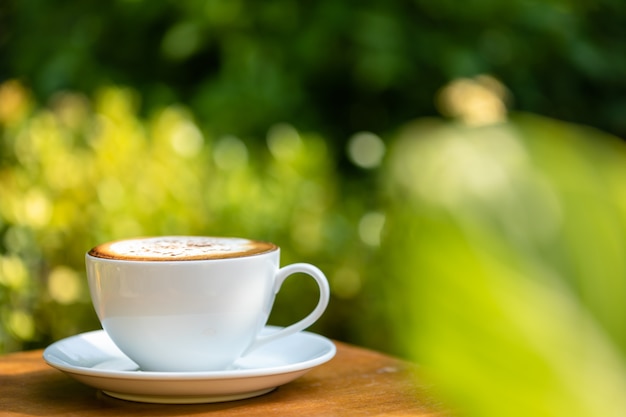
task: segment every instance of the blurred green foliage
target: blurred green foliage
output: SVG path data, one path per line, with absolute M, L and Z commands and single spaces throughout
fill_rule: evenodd
M 593 130 L 530 115 L 517 115 L 508 123 L 473 127 L 445 124 L 435 120 L 417 122 L 405 128 L 390 153 L 388 184 L 392 195 L 383 247 L 399 288 L 393 290 L 389 314 L 396 318 L 396 337 L 405 354 L 420 362 L 446 402 L 462 410 L 461 416 L 621 416 L 626 408 L 626 266 L 624 255 L 626 248 L 626 147 L 622 141 Z
M 460 5 L 452 1 L 414 0 L 310 1 L 196 0 L 152 2 L 139 0 L 50 2 L 43 0 L 6 0 L 0 4 L 0 80 L 18 77 L 43 101 L 56 92 L 68 89 L 92 94 L 102 85 L 130 85 L 141 94 L 143 112 L 181 102 L 194 112 L 202 128 L 216 135 L 230 134 L 262 140 L 269 125 L 286 120 L 299 129 L 317 131 L 343 147 L 352 133 L 366 129 L 382 135 L 417 116 L 437 115 L 432 99 L 439 87 L 453 79 L 487 73 L 497 76 L 512 92 L 516 109 L 589 124 L 626 138 L 626 54 L 622 53 L 626 35 L 626 8 L 621 0 L 582 1 L 578 0 L 473 0 Z

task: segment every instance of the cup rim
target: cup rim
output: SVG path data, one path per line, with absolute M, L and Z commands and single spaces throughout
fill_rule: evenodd
M 115 240 L 103 243 L 95 246 L 85 253 L 85 257 L 95 260 L 111 262 L 137 263 L 146 264 L 150 263 L 159 264 L 201 263 L 208 262 L 227 262 L 268 255 L 280 252 L 280 247 L 272 242 L 247 238 L 216 236 L 155 236 L 130 238 Z M 160 237 L 166 238 L 170 237 L 185 238 L 189 237 L 196 238 L 223 239 L 231 239 L 244 240 L 261 243 L 269 245 L 269 248 L 260 252 L 248 253 L 236 253 L 221 257 L 203 258 L 199 256 L 194 257 L 171 259 L 152 257 L 141 258 L 139 257 L 130 257 L 100 256 L 91 253 L 99 246 L 104 245 L 109 245 L 118 242 L 146 239 L 158 238 Z

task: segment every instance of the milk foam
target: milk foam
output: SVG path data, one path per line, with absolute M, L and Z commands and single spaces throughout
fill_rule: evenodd
M 172 260 L 191 260 L 231 258 L 258 254 L 275 250 L 276 246 L 270 243 L 239 238 L 206 237 L 186 236 L 173 236 L 169 237 L 159 237 L 125 240 L 102 244 L 92 249 L 89 253 L 92 256 L 103 258 L 127 260 L 165 261 Z

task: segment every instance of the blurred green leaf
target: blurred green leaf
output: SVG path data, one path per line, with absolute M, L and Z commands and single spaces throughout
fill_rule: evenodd
M 522 114 L 510 123 L 472 128 L 457 125 L 422 121 L 409 126 L 399 136 L 389 163 L 393 172 L 390 184 L 394 192 L 385 242 L 397 287 L 395 295 L 405 303 L 404 310 L 395 310 L 396 329 L 406 353 L 422 364 L 443 397 L 466 416 L 619 416 L 625 411 L 626 367 L 626 326 L 626 288 L 624 254 L 626 230 L 623 181 L 626 176 L 626 148 L 620 140 L 595 131 Z

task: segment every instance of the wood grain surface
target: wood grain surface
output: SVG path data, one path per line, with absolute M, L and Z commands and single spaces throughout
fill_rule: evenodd
M 373 351 L 335 341 L 337 348 L 337 356 L 327 363 L 314 369 L 298 379 L 266 395 L 244 400 L 212 404 L 176 405 L 149 404 L 118 400 L 72 379 L 43 362 L 41 350 L 13 353 L 0 357 L 0 416 L 154 416 L 253 416 L 299 416 L 432 416 L 443 417 L 442 407 L 432 400 L 426 388 L 420 384 L 417 367 L 404 361 Z

